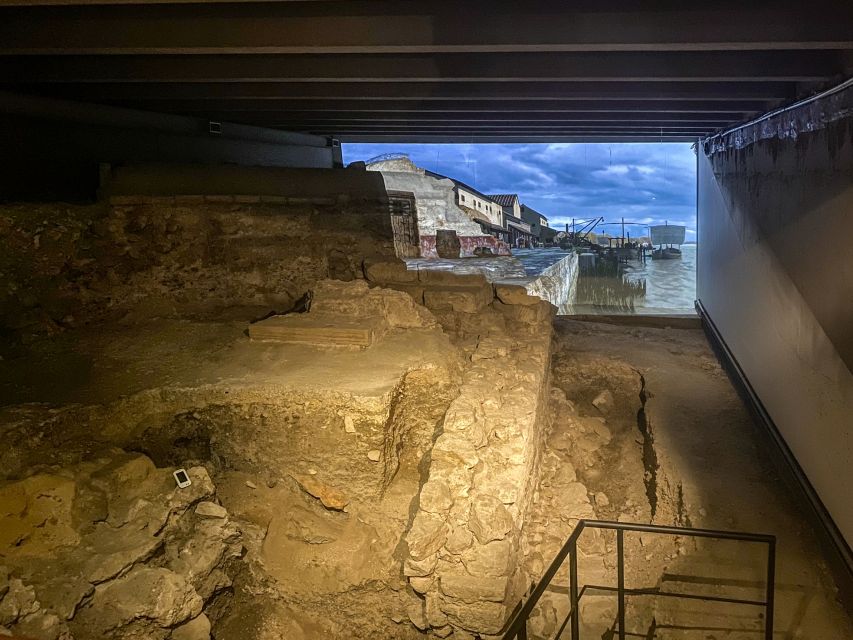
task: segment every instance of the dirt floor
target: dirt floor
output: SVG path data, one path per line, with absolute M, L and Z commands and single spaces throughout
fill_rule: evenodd
M 778 639 L 853 639 L 853 623 L 836 597 L 836 589 L 809 525 L 786 491 L 764 451 L 768 446 L 716 359 L 701 330 L 621 326 L 557 318 L 556 349 L 552 365 L 552 431 L 548 441 L 538 501 L 525 534 L 526 561 L 534 574 L 550 561 L 578 517 L 765 533 L 778 536 L 775 635 Z M 738 542 L 699 542 L 642 534 L 626 534 L 626 586 L 762 600 L 766 553 L 757 545 Z M 728 640 L 763 637 L 763 608 L 636 595 L 628 600 L 628 631 L 640 637 Z M 615 546 L 612 536 L 601 535 L 581 540 L 580 584 L 615 585 Z M 615 604 L 613 595 L 591 592 L 581 611 L 587 638 L 606 637 L 614 622 Z M 552 632 L 567 610 L 564 578 L 547 595 L 533 626 L 541 633 Z

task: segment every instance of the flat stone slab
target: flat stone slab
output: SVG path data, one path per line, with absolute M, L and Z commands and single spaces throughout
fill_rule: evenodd
M 363 324 L 349 323 L 341 321 L 328 321 L 300 316 L 286 315 L 284 316 L 274 316 L 250 325 L 248 334 L 252 340 L 273 341 L 285 343 L 308 344 L 319 346 L 349 346 L 366 347 L 372 344 L 374 336 L 374 328 Z

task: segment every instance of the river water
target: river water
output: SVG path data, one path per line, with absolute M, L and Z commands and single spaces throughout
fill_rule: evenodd
M 595 273 L 581 272 L 578 278 L 577 295 L 573 305 L 561 311 L 572 314 L 690 314 L 694 313 L 696 269 L 696 244 L 682 246 L 682 258 L 669 260 L 652 260 L 649 256 L 645 262 L 633 260 L 616 268 L 614 263 L 600 264 Z M 533 275 L 565 256 L 568 252 L 557 249 L 515 249 L 512 255 L 521 261 L 529 275 Z

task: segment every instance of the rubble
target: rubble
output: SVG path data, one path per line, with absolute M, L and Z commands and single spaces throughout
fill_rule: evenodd
M 230 583 L 226 571 L 229 559 L 241 556 L 240 531 L 228 521 L 226 510 L 210 501 L 216 491 L 204 467 L 187 469 L 193 484 L 183 489 L 176 487 L 170 469 L 157 469 L 148 457 L 113 449 L 75 464 L 0 485 L 0 531 L 5 532 L 0 557 L 4 566 L 0 574 L 0 625 L 13 633 L 42 639 L 73 638 L 203 638 L 204 622 L 200 619 L 206 601 Z

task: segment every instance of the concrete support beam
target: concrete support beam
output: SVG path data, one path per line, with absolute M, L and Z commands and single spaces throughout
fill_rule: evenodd
M 687 83 L 710 82 L 820 82 L 845 73 L 851 66 L 850 56 L 838 51 L 755 51 L 751 52 L 687 52 L 677 55 L 659 52 L 551 53 L 508 54 L 282 55 L 172 55 L 150 56 L 130 55 L 101 57 L 73 55 L 65 56 L 0 56 L 0 83 L 85 83 L 206 82 L 229 83 L 260 82 L 356 82 L 365 83 L 420 82 L 470 83 L 483 82 L 670 82 Z
M 294 2 L 226 4 L 159 4 L 155 6 L 89 6 L 92 2 L 65 3 L 68 6 L 9 8 L 0 27 L 0 53 L 9 55 L 250 54 L 475 53 L 738 51 L 763 50 L 849 49 L 853 47 L 853 8 L 843 3 L 805 10 L 778 3 L 768 7 L 750 5 L 736 8 L 686 7 L 664 11 L 639 10 L 627 2 L 608 3 L 607 10 L 589 3 L 530 2 L 523 6 L 513 2 L 467 2 L 399 0 L 392 3 L 372 1 L 336 2 Z
M 559 0 L 495 1 L 347 0 L 220 2 L 216 0 L 0 0 L 0 89 L 335 136 L 401 133 L 397 119 L 418 123 L 407 131 L 444 137 L 463 130 L 473 135 L 483 133 L 476 120 L 514 120 L 515 127 L 489 128 L 490 135 L 532 133 L 538 124 L 608 123 L 585 129 L 619 134 L 621 125 L 655 123 L 659 135 L 684 133 L 687 121 L 707 134 L 757 116 L 853 74 L 853 4 L 817 0 L 807 6 L 792 0 L 715 6 L 694 2 L 639 3 L 629 0 L 563 2 Z M 571 129 L 551 129 L 568 137 Z

